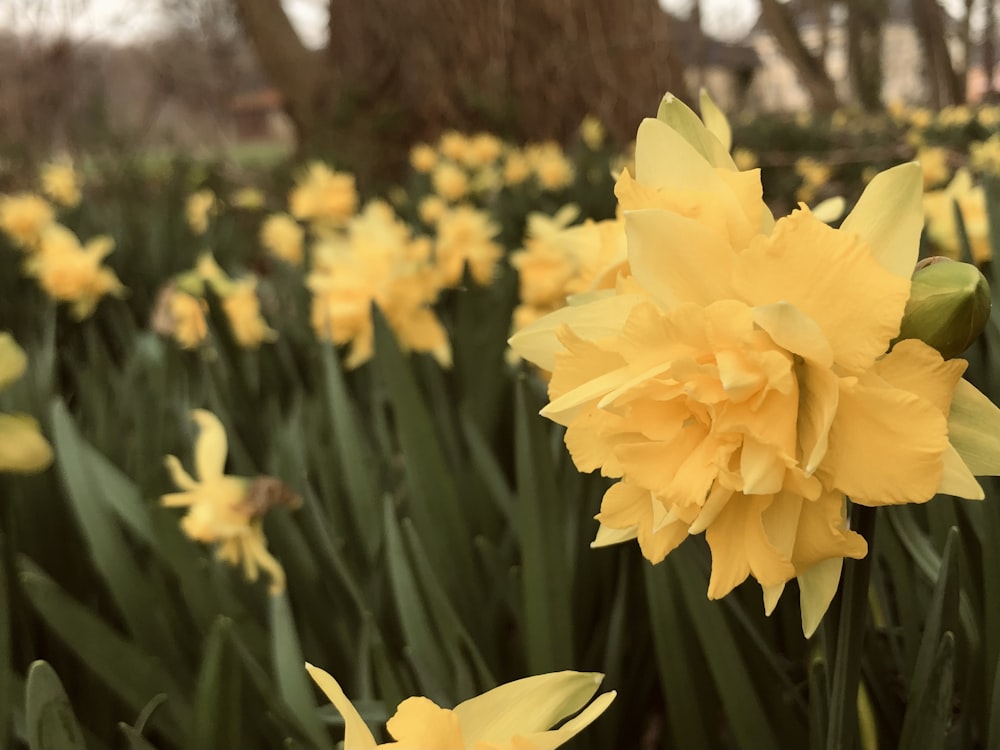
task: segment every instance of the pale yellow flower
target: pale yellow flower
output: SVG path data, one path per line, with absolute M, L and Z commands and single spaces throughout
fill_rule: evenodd
M 484 212 L 467 205 L 460 205 L 445 212 L 438 220 L 435 247 L 436 264 L 441 276 L 443 286 L 457 286 L 461 281 L 464 267 L 468 264 L 470 275 L 479 285 L 487 285 L 492 282 L 496 265 L 503 252 L 501 246 L 493 240 L 500 234 L 500 227 Z
M 281 496 L 282 488 L 269 478 L 254 479 L 225 475 L 224 471 L 228 449 L 225 431 L 219 419 L 208 410 L 192 411 L 192 418 L 200 428 L 195 448 L 195 468 L 198 480 L 188 474 L 175 456 L 167 455 L 165 462 L 174 484 L 182 491 L 163 495 L 160 502 L 167 507 L 187 507 L 187 512 L 181 521 L 181 528 L 188 537 L 199 542 L 217 545 L 216 553 L 219 558 L 233 565 L 242 564 L 246 578 L 255 582 L 261 570 L 269 575 L 271 594 L 278 594 L 285 589 L 285 573 L 279 562 L 268 552 L 261 521 L 262 514 L 273 504 L 294 504 L 294 497 L 289 494 Z M 278 497 L 260 497 L 265 486 L 269 493 Z
M 531 174 L 531 166 L 526 156 L 519 150 L 513 149 L 507 153 L 503 169 L 503 180 L 506 185 L 512 187 L 524 183 Z
M 170 334 L 181 347 L 189 350 L 198 348 L 207 338 L 208 331 L 207 318 L 207 302 L 184 291 L 172 290 L 169 294 L 167 302 L 167 326 Z
M 412 147 L 410 151 L 410 163 L 414 170 L 421 173 L 426 174 L 430 173 L 436 164 L 438 158 L 437 153 L 433 147 L 425 143 L 419 143 Z
M 918 150 L 916 158 L 921 167 L 923 175 L 923 185 L 925 190 L 947 182 L 952 173 L 949 162 L 949 153 L 947 149 L 937 146 L 926 146 Z
M 48 467 L 52 463 L 53 455 L 51 446 L 41 433 L 38 423 L 30 415 L 0 413 L 0 472 L 29 473 L 37 473 Z M 27 366 L 27 357 L 9 333 L 0 332 L 0 390 L 3 390 L 22 376 Z
M 945 189 L 929 192 L 924 195 L 923 202 L 927 235 L 944 256 L 959 260 L 962 250 L 962 246 L 955 212 L 956 204 L 962 215 L 962 221 L 970 246 L 973 261 L 981 265 L 991 259 L 990 233 L 985 193 L 981 185 L 974 184 L 970 171 L 964 168 L 958 170 L 951 182 Z
M 439 143 L 439 150 L 442 155 L 454 162 L 463 163 L 466 159 L 466 155 L 470 145 L 469 140 L 465 135 L 456 131 L 448 131 L 441 135 Z
M 590 702 L 603 678 L 603 674 L 563 671 L 530 677 L 507 683 L 459 704 L 453 709 L 442 708 L 423 696 L 405 699 L 385 726 L 394 740 L 379 745 L 359 713 L 334 678 L 319 668 L 306 664 L 309 674 L 344 719 L 345 727 L 344 747 L 350 750 L 552 750 L 566 743 L 603 713 L 615 698 L 616 691 L 606 692 Z M 574 714 L 578 714 L 555 730 L 552 726 Z
M 474 169 L 490 165 L 498 160 L 502 152 L 503 144 L 495 135 L 486 132 L 475 134 L 468 142 L 461 161 L 468 167 Z
M 206 188 L 189 195 L 185 207 L 185 214 L 188 225 L 193 233 L 200 236 L 207 232 L 210 219 L 218 210 L 218 202 L 215 195 L 211 190 Z
M 832 170 L 830 166 L 810 157 L 801 157 L 795 161 L 795 171 L 803 179 L 796 195 L 801 202 L 812 203 L 816 198 L 819 191 L 830 179 L 832 175 Z
M 71 304 L 71 313 L 78 321 L 91 316 L 101 298 L 107 295 L 120 297 L 126 292 L 125 288 L 112 270 L 102 265 L 102 261 L 114 248 L 114 241 L 108 236 L 95 237 L 82 246 L 74 233 L 63 225 L 51 224 L 42 233 L 39 243 L 39 250 L 29 258 L 25 266 L 26 272 L 36 278 L 43 290 L 54 300 Z
M 264 208 L 266 201 L 263 192 L 257 188 L 248 186 L 240 188 L 233 193 L 231 197 L 230 202 L 233 207 L 248 210 L 254 210 Z
M 447 203 L 440 197 L 436 195 L 428 195 L 421 199 L 418 205 L 418 212 L 422 221 L 426 224 L 431 226 L 435 225 L 448 209 Z
M 303 245 L 304 239 L 304 230 L 291 215 L 283 213 L 276 213 L 267 217 L 261 225 L 260 234 L 260 241 L 263 247 L 276 257 L 290 264 L 298 266 L 302 264 L 304 255 Z
M 540 185 L 544 190 L 555 191 L 568 187 L 573 181 L 575 174 L 573 166 L 559 145 L 553 141 L 531 146 L 527 149 L 526 155 Z
M 358 200 L 354 176 L 348 173 L 334 171 L 325 164 L 319 161 L 310 163 L 305 172 L 299 179 L 289 196 L 289 213 L 296 218 L 331 227 L 341 227 L 356 213 Z
M 763 203 L 758 171 L 738 172 L 730 156 L 687 107 L 668 96 L 657 120 L 642 121 L 637 142 L 635 179 L 624 172 L 615 191 L 624 206 L 630 277 L 620 280 L 615 290 L 581 298 L 515 335 L 510 343 L 520 355 L 552 373 L 545 415 L 567 427 L 565 441 L 578 468 L 619 479 L 604 496 L 595 546 L 636 539 L 645 557 L 657 563 L 691 534 L 705 533 L 713 557 L 708 596 L 719 599 L 751 575 L 762 585 L 766 612 L 773 610 L 788 580 L 798 579 L 804 632 L 812 634 L 837 589 L 843 559 L 867 554 L 867 541 L 846 526 L 846 497 L 865 506 L 925 502 L 939 492 L 981 500 L 983 492 L 973 475 L 1000 472 L 1000 456 L 971 451 L 949 420 L 973 402 L 990 425 L 1000 422 L 1000 412 L 961 377 L 965 361 L 948 360 L 919 340 L 904 340 L 885 354 L 899 330 L 919 245 L 922 177 L 917 164 L 904 165 L 875 177 L 839 230 L 825 225 L 804 208 L 775 222 Z
M 32 251 L 36 250 L 43 230 L 55 221 L 55 212 L 51 204 L 42 197 L 32 193 L 22 193 L 6 196 L 0 196 L 0 228 L 21 249 Z
M 593 115 L 587 115 L 580 124 L 579 130 L 581 138 L 586 146 L 592 150 L 598 150 L 603 144 L 606 134 L 605 128 L 599 119 Z
M 983 142 L 970 144 L 970 165 L 976 171 L 993 176 L 1000 175 L 1000 134 L 995 134 Z
M 758 167 L 758 160 L 757 156 L 752 150 L 745 148 L 738 148 L 733 151 L 732 157 L 737 167 L 740 171 L 747 171 Z
M 233 281 L 227 293 L 222 297 L 221 304 L 226 315 L 235 340 L 240 346 L 251 349 L 258 349 L 261 343 L 274 341 L 277 337 L 277 333 L 267 325 L 260 313 L 260 301 L 256 292 L 258 281 L 256 277 L 246 277 Z
M 456 202 L 467 194 L 469 187 L 468 176 L 462 168 L 453 163 L 445 161 L 439 163 L 434 169 L 431 176 L 433 188 L 438 195 L 450 202 Z
M 72 208 L 78 205 L 82 197 L 80 178 L 71 162 L 59 161 L 43 165 L 40 171 L 40 179 L 43 193 L 56 203 L 67 208 Z

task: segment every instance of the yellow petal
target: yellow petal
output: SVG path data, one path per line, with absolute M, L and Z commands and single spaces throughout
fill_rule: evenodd
M 814 216 L 825 223 L 830 224 L 834 223 L 843 216 L 846 205 L 846 201 L 843 196 L 835 196 L 825 200 L 814 206 L 811 209 Z
M 804 209 L 778 221 L 771 237 L 759 237 L 736 258 L 733 285 L 752 306 L 760 306 L 783 302 L 795 306 L 822 330 L 833 351 L 835 362 L 849 370 L 865 370 L 886 351 L 892 338 L 896 336 L 909 293 L 909 278 L 900 278 L 883 269 L 871 256 L 871 250 L 853 235 L 829 228 Z
M 198 484 L 186 471 L 177 457 L 169 454 L 165 459 L 164 463 L 175 485 L 182 490 L 187 491 L 195 489 Z
M 890 353 L 875 363 L 874 371 L 892 385 L 914 394 L 930 402 L 944 415 L 949 413 L 953 393 L 967 366 L 967 361 L 960 359 L 945 360 L 934 348 L 917 339 L 908 339 L 898 343 Z
M 205 409 L 193 410 L 191 417 L 200 428 L 195 447 L 195 468 L 200 482 L 206 482 L 223 477 L 228 447 L 226 435 L 223 425 L 215 415 Z
M 507 744 L 513 736 L 545 731 L 564 718 L 580 710 L 595 693 L 603 677 L 601 673 L 585 673 L 570 671 L 562 671 L 525 678 L 501 685 L 483 694 L 460 703 L 454 710 L 459 719 L 463 736 L 469 745 L 494 743 L 500 745 Z
M 617 295 L 613 291 L 583 304 L 564 307 L 538 320 L 510 337 L 509 344 L 517 354 L 545 370 L 553 371 L 555 353 L 563 349 L 556 332 L 564 325 L 569 325 L 577 336 L 586 339 L 595 339 L 619 334 L 632 307 L 647 299 L 640 295 Z
M 306 662 L 305 667 L 314 681 L 320 688 L 343 718 L 345 722 L 345 732 L 344 747 L 353 750 L 376 750 L 376 741 L 358 712 L 335 679 L 325 671 Z
M 51 464 L 53 457 L 51 446 L 41 433 L 37 422 L 28 415 L 12 414 L 0 414 L 0 472 L 34 473 L 42 471 Z
M 717 229 L 669 211 L 648 209 L 626 212 L 625 227 L 629 251 L 629 260 L 633 276 L 665 311 L 685 302 L 692 302 L 704 307 L 716 300 L 731 298 L 733 294 L 729 282 L 734 255 L 727 238 Z
M 803 501 L 799 509 L 792 560 L 798 571 L 806 569 L 825 559 L 848 557 L 859 559 L 867 554 L 867 542 L 858 534 L 848 529 L 846 517 L 846 501 L 843 493 L 836 491 L 826 491 L 815 501 Z
M 753 308 L 753 318 L 755 323 L 768 333 L 777 345 L 823 368 L 830 368 L 833 363 L 833 352 L 828 341 L 817 323 L 807 316 L 798 308 L 784 301 Z
M 799 446 L 801 453 L 798 459 L 806 475 L 812 476 L 824 459 L 828 450 L 830 429 L 836 415 L 839 398 L 839 379 L 835 373 L 827 369 L 812 366 L 807 363 L 797 368 L 800 393 L 797 428 Z
M 656 118 L 680 134 L 682 138 L 700 153 L 705 160 L 713 166 L 735 170 L 736 166 L 731 157 L 728 148 L 722 142 L 683 101 L 668 92 L 662 99 Z
M 948 418 L 948 433 L 950 441 L 972 473 L 977 476 L 1000 475 L 1000 409 L 965 379 L 958 382 L 954 391 Z
M 616 697 L 616 691 L 608 691 L 597 698 L 579 714 L 562 725 L 559 729 L 525 735 L 516 735 L 513 739 L 512 750 L 553 750 L 564 744 L 589 725 L 607 709 Z
M 853 501 L 866 505 L 924 502 L 933 496 L 941 480 L 943 469 L 943 455 L 948 443 L 947 424 L 943 414 L 932 403 L 905 390 L 877 384 L 865 385 L 844 377 L 840 382 L 839 405 L 829 433 L 829 452 L 820 470 L 827 479 L 824 483 L 845 492 Z
M 27 358 L 24 352 L 9 333 L 0 331 L 0 390 L 2 390 L 21 377 L 27 366 Z
M 798 574 L 797 579 L 800 591 L 800 604 L 802 628 L 806 639 L 811 637 L 828 609 L 839 586 L 844 558 L 836 557 L 819 562 Z
M 918 163 L 910 162 L 882 172 L 868 184 L 855 207 L 842 223 L 841 231 L 855 233 L 871 247 L 873 256 L 881 266 L 897 276 L 909 280 L 918 256 L 920 237 L 923 226 L 923 211 L 922 207 L 923 185 L 922 171 Z
M 663 524 L 666 514 L 661 502 L 654 498 L 648 490 L 635 484 L 623 481 L 615 484 L 606 492 L 602 501 L 601 510 L 597 517 L 603 527 L 618 529 L 630 534 L 634 531 L 644 557 L 654 564 L 660 562 L 688 536 L 687 525 L 679 521 Z
M 728 120 L 725 115 L 717 106 L 706 89 L 702 88 L 700 92 L 700 106 L 702 117 L 706 128 L 719 142 L 728 155 L 732 145 L 732 132 Z M 725 160 L 720 164 L 713 163 L 713 166 L 725 166 Z
M 420 750 L 424 748 L 438 750 L 467 750 L 468 745 L 464 740 L 458 717 L 452 710 L 441 708 L 425 697 L 411 697 L 403 701 L 398 707 L 396 712 L 387 722 L 387 730 L 396 741 L 380 746 L 402 750 Z M 345 749 L 352 746 L 345 741 Z
M 638 533 L 638 526 L 636 525 L 621 529 L 617 529 L 600 524 L 595 538 L 590 545 L 593 549 L 621 543 L 635 539 Z

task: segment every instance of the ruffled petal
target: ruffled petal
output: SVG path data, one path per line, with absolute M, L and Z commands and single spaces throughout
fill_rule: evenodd
M 201 482 L 208 482 L 223 476 L 228 448 L 226 435 L 223 425 L 215 415 L 206 410 L 200 409 L 192 411 L 192 418 L 200 428 L 195 447 L 195 469 Z
M 388 748 L 397 747 L 401 750 L 415 750 L 419 748 L 433 748 L 437 750 L 466 750 L 469 746 L 463 738 L 463 734 L 458 717 L 454 711 L 440 707 L 425 697 L 411 697 L 404 700 L 398 707 L 395 714 L 387 721 L 386 728 L 396 742 L 386 743 L 379 747 Z M 345 742 L 345 748 L 351 746 Z
M 334 678 L 325 671 L 307 663 L 305 667 L 314 681 L 330 701 L 345 721 L 345 732 L 344 747 L 353 750 L 375 750 L 376 746 L 375 739 L 357 710 L 347 697 L 343 690 Z

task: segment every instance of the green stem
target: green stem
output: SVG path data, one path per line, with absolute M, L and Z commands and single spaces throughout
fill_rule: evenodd
M 857 698 L 866 621 L 868 613 L 868 592 L 872 558 L 874 554 L 872 547 L 876 517 L 874 508 L 853 504 L 851 510 L 851 529 L 864 537 L 869 544 L 869 552 L 862 560 L 845 560 L 833 669 L 826 750 L 848 750 L 853 747 L 857 725 Z

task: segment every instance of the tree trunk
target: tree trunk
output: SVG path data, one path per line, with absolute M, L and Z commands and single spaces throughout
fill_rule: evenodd
M 965 99 L 959 75 L 955 72 L 947 45 L 944 18 L 944 12 L 935 0 L 912 0 L 913 16 L 924 51 L 927 70 L 927 76 L 937 107 L 962 103 Z
M 881 110 L 881 90 L 883 79 L 882 54 L 882 32 L 887 8 L 884 0 L 849 0 L 847 25 L 848 39 L 848 59 L 851 82 L 859 103 L 868 112 Z
M 995 36 L 996 32 L 996 9 L 994 0 L 988 0 L 985 4 L 985 11 L 984 34 L 982 48 L 982 64 L 986 79 L 986 87 L 983 99 L 992 100 L 995 89 L 993 81 L 996 58 Z
M 838 100 L 833 82 L 826 70 L 823 60 L 815 56 L 809 51 L 798 32 L 794 19 L 786 6 L 776 0 L 761 0 L 761 14 L 762 18 L 784 54 L 794 67 L 811 100 L 814 110 L 818 112 L 831 112 L 838 106 Z

